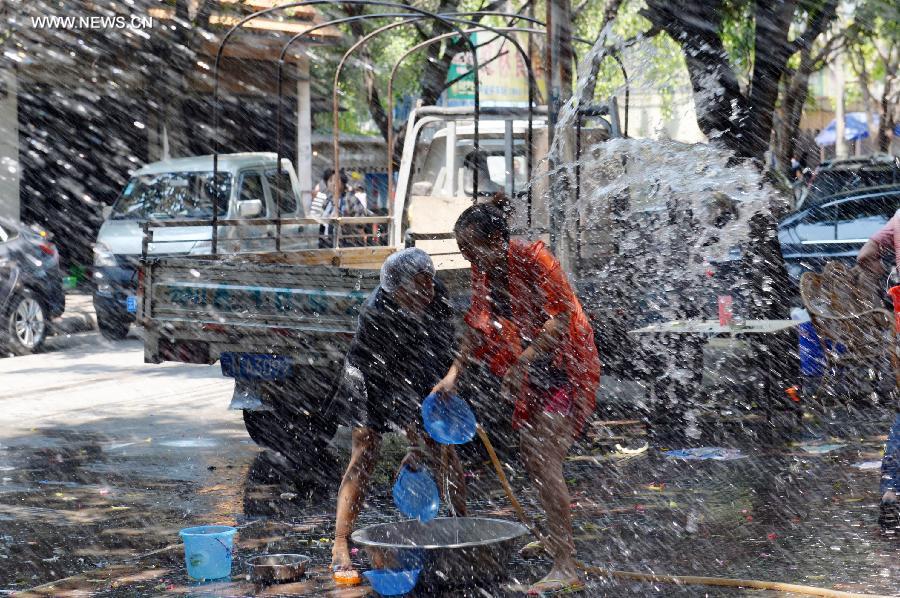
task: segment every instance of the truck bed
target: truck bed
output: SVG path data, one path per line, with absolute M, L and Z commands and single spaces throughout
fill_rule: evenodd
M 139 320 L 145 332 L 145 361 L 151 364 L 169 360 L 196 363 L 213 363 L 225 352 L 285 355 L 310 366 L 331 366 L 342 359 L 354 334 L 360 307 L 379 282 L 380 267 L 391 248 L 378 247 L 222 256 L 176 257 L 152 257 L 144 262 Z M 440 272 L 450 290 L 462 291 L 468 287 L 468 269 L 454 268 Z
M 301 261 L 296 254 L 278 260 L 275 254 L 246 255 L 223 258 L 193 258 L 177 257 L 148 259 L 144 268 L 141 322 L 145 329 L 145 361 L 156 363 L 166 360 L 213 363 L 225 351 L 291 355 L 314 361 L 330 361 L 344 353 L 355 329 L 359 308 L 379 282 L 378 268 L 328 266 L 329 256 L 318 252 L 319 265 Z

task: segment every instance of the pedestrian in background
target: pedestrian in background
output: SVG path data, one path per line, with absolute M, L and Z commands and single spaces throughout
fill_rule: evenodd
M 857 264 L 871 279 L 869 285 L 873 288 L 881 288 L 877 283 L 890 273 L 900 273 L 900 235 L 897 234 L 900 223 L 900 210 L 898 210 L 885 226 L 875 233 L 863 247 L 857 257 Z M 900 508 L 897 495 L 900 490 L 900 396 L 894 402 L 898 410 L 889 433 L 882 462 L 880 491 L 881 495 L 879 522 L 883 530 L 900 530 Z M 895 284 L 900 284 L 900 277 L 896 277 Z M 900 394 L 900 389 L 894 389 L 895 394 Z

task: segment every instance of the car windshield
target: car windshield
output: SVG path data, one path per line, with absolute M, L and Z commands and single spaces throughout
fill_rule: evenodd
M 213 196 L 218 198 L 218 213 L 223 216 L 231 188 L 231 174 L 219 172 L 214 185 L 212 171 L 208 172 L 190 172 L 164 173 L 138 176 L 131 179 L 112 210 L 111 218 L 120 220 L 198 218 L 211 218 L 213 213 Z

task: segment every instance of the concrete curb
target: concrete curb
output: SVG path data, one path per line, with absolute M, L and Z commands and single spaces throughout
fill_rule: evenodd
M 97 329 L 96 319 L 92 314 L 64 315 L 52 321 L 50 325 L 50 334 L 58 336 L 61 335 L 91 332 Z
M 91 296 L 79 293 L 66 293 L 66 309 L 62 316 L 53 320 L 49 325 L 51 335 L 63 335 L 97 331 L 96 317 Z

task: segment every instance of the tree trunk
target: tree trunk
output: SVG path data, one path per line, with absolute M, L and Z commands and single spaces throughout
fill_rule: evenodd
M 749 93 L 750 118 L 741 137 L 738 147 L 734 148 L 737 155 L 761 160 L 770 143 L 774 111 L 778 96 L 779 83 L 785 70 L 791 50 L 787 37 L 795 7 L 795 1 L 789 0 L 774 2 L 767 0 L 757 0 L 755 16 L 755 45 L 753 71 Z
M 747 100 L 742 93 L 737 79 L 728 61 L 728 57 L 721 37 L 724 0 L 711 0 L 707 3 L 694 0 L 646 0 L 647 8 L 640 13 L 650 20 L 653 26 L 664 31 L 681 46 L 686 63 L 695 101 L 695 109 L 698 125 L 703 133 L 712 140 L 717 140 L 740 156 L 745 156 L 747 149 L 743 139 L 743 130 L 751 117 Z
M 880 118 L 877 136 L 877 146 L 879 152 L 888 153 L 890 149 L 891 140 L 888 134 L 893 128 L 893 107 L 891 101 L 891 97 L 893 93 L 893 78 L 886 77 L 880 103 Z
M 796 152 L 804 106 L 808 96 L 809 82 L 813 64 L 811 52 L 807 47 L 801 50 L 800 65 L 786 86 L 786 91 L 783 101 L 783 115 L 784 127 L 781 133 L 776 155 L 779 165 L 783 166 L 788 164 Z
M 589 67 L 591 71 L 587 75 L 587 81 L 583 88 L 578 100 L 579 105 L 588 105 L 593 99 L 596 86 L 596 82 L 600 67 L 603 61 L 608 55 L 609 51 L 605 49 L 594 55 Z M 603 20 L 600 24 L 598 36 L 595 45 L 603 39 L 606 28 L 615 18 L 624 0 L 609 0 L 604 10 Z
M 383 105 L 377 88 L 375 84 L 375 77 L 372 69 L 366 68 L 362 71 L 367 94 L 367 103 L 370 115 L 385 141 L 388 137 L 388 130 L 387 113 Z M 349 27 L 354 40 L 358 40 L 365 36 L 367 32 L 362 21 L 357 20 L 349 22 Z M 363 10 L 361 6 L 345 5 L 344 10 L 348 16 L 354 16 L 362 14 Z M 361 60 L 368 65 L 372 61 L 367 47 L 363 47 L 360 53 Z

